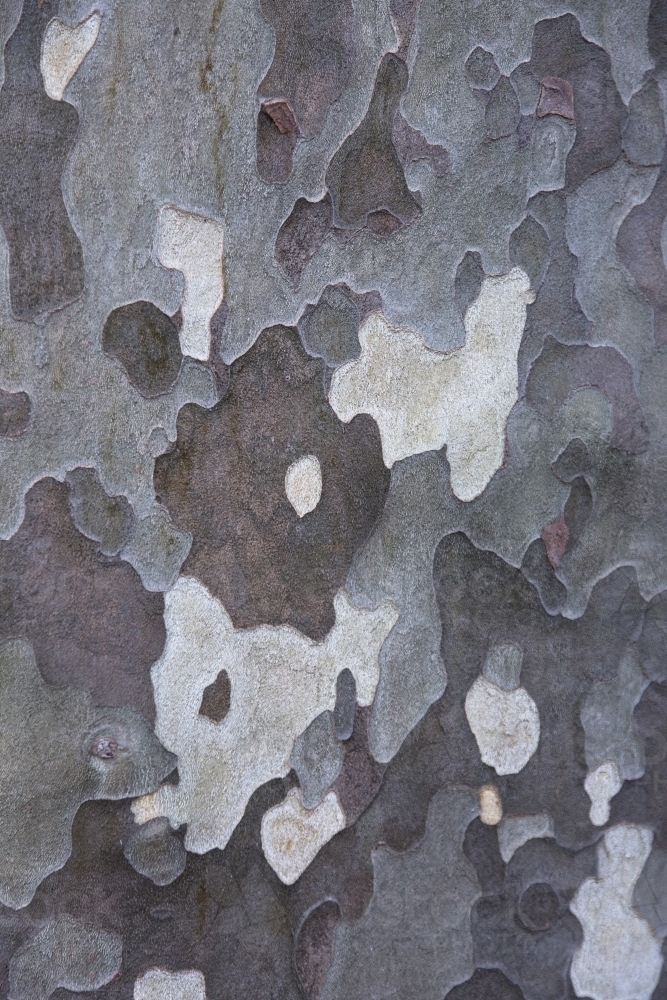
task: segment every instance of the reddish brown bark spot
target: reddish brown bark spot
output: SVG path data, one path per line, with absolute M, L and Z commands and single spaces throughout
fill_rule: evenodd
M 548 559 L 555 570 L 558 567 L 566 551 L 569 537 L 569 530 L 567 525 L 563 516 L 559 516 L 555 521 L 545 527 L 541 534 L 542 539 L 545 545 Z
M 556 114 L 574 122 L 574 102 L 573 89 L 569 81 L 556 77 L 546 77 L 541 82 L 541 92 L 536 111 L 537 117 L 543 117 L 549 114 Z

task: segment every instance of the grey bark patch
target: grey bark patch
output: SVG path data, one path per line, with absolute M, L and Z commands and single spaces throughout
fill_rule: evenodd
M 481 256 L 477 251 L 467 251 L 457 267 L 454 285 L 456 303 L 463 318 L 468 308 L 479 296 L 483 280 L 486 276 L 482 265 Z
M 192 545 L 192 535 L 174 525 L 164 507 L 155 504 L 152 511 L 145 517 L 135 521 L 131 535 L 126 544 L 120 552 L 120 556 L 134 567 L 141 577 L 143 586 L 150 592 L 168 591 L 174 584 Z
M 95 703 L 118 706 L 132 704 L 151 722 L 154 717 L 153 691 L 149 673 L 151 664 L 161 655 L 165 640 L 163 595 L 147 593 L 134 569 L 119 557 L 107 558 L 100 553 L 97 544 L 76 530 L 68 505 L 68 486 L 47 478 L 34 485 L 27 495 L 24 521 L 12 539 L 0 542 L 0 640 L 21 635 L 32 643 L 39 668 L 47 683 L 88 688 Z M 95 514 L 96 529 L 104 526 Z M 106 500 L 102 497 L 102 519 Z M 81 508 L 75 516 L 84 516 Z
M 373 854 L 375 891 L 364 918 L 352 924 L 339 923 L 336 929 L 334 958 L 321 994 L 322 1000 L 332 1000 L 362 994 L 372 998 L 386 996 L 385 983 L 390 982 L 400 997 L 441 1000 L 449 988 L 469 976 L 473 970 L 469 918 L 470 908 L 480 894 L 473 868 L 461 852 L 465 831 L 478 809 L 476 793 L 468 789 L 444 789 L 433 798 L 430 805 L 425 836 L 419 847 L 398 855 L 381 848 Z
M 665 151 L 665 121 L 662 109 L 659 86 L 655 80 L 649 79 L 639 92 L 633 95 L 628 108 L 628 117 L 623 130 L 623 151 L 631 162 L 643 166 L 660 165 Z
M 157 886 L 169 885 L 182 874 L 186 867 L 187 853 L 180 839 L 171 829 L 167 819 L 159 818 L 138 827 L 131 832 L 124 845 L 123 852 L 126 859 L 138 873 L 147 877 Z
M 667 849 L 667 800 L 663 791 L 667 778 L 667 756 L 664 751 L 667 740 L 667 686 L 653 681 L 646 688 L 634 710 L 633 719 L 635 733 L 641 748 L 645 767 L 643 775 L 635 780 L 626 780 L 621 790 L 611 801 L 611 823 L 627 822 L 651 827 L 654 832 L 653 846 L 662 850 Z
M 591 516 L 593 508 L 593 496 L 589 485 L 584 476 L 577 476 L 572 482 L 569 496 L 564 509 L 564 519 L 567 529 L 567 535 L 566 552 L 572 551 L 579 541 Z
M 594 848 L 588 848 L 575 854 L 562 849 L 551 840 L 531 840 L 516 852 L 508 866 L 502 893 L 482 898 L 475 906 L 472 915 L 472 931 L 475 944 L 475 962 L 478 967 L 499 968 L 517 984 L 527 1000 L 563 1000 L 570 996 L 568 974 L 572 955 L 584 937 L 578 921 L 567 909 L 567 904 L 584 878 L 596 873 Z
M 87 692 L 70 688 L 58 689 L 46 685 L 39 673 L 30 645 L 21 639 L 0 645 L 0 735 L 3 765 L 0 781 L 0 826 L 4 845 L 0 865 L 0 898 L 7 906 L 20 907 L 29 904 L 40 881 L 65 863 L 71 849 L 71 825 L 78 807 L 87 799 L 104 798 L 118 799 L 150 792 L 175 767 L 175 757 L 167 752 L 134 709 L 95 709 Z M 99 739 L 112 739 L 118 748 L 113 757 L 96 755 L 92 750 Z
M 293 127 L 283 127 L 288 123 L 270 113 L 267 102 L 259 110 L 257 119 L 256 152 L 257 171 L 261 180 L 268 184 L 283 183 L 289 179 L 293 168 L 293 155 L 299 138 L 298 127 L 293 119 Z
M 541 355 L 532 366 L 526 385 L 526 400 L 540 413 L 552 418 L 568 396 L 578 389 L 591 386 L 600 389 L 607 397 L 612 407 L 614 424 L 611 441 L 612 446 L 629 454 L 641 454 L 649 448 L 649 431 L 634 386 L 632 367 L 626 359 L 612 347 L 599 347 L 564 345 L 551 337 L 546 337 Z
M 340 287 L 355 303 L 359 310 L 361 324 L 371 313 L 383 310 L 383 301 L 380 292 L 376 289 L 365 292 L 355 292 L 344 283 Z
M 546 272 L 538 288 L 536 301 L 528 307 L 526 325 L 519 353 L 520 385 L 524 386 L 530 365 L 540 353 L 547 336 L 554 336 L 562 343 L 586 343 L 590 338 L 592 325 L 583 312 L 577 299 L 574 287 L 578 261 L 568 246 L 565 229 L 567 214 L 566 198 L 563 191 L 536 194 L 529 202 L 527 207 L 531 217 L 544 229 L 549 238 L 548 261 Z M 526 259 L 526 265 L 534 269 L 534 263 Z
M 103 488 L 96 470 L 89 468 L 77 468 L 67 473 L 66 481 L 69 488 L 68 503 L 75 526 L 82 534 L 100 544 L 100 550 L 104 555 L 111 556 L 119 552 L 131 535 L 134 520 L 131 506 L 123 495 L 109 497 Z
M 223 360 L 221 352 L 224 338 L 224 333 L 229 313 L 229 305 L 224 298 L 209 321 L 209 328 L 211 336 L 211 347 L 208 364 L 214 375 L 217 392 L 217 401 L 223 398 L 229 386 L 229 367 Z
M 433 555 L 436 547 L 458 508 L 449 488 L 446 468 L 436 453 L 431 452 L 395 463 L 391 477 L 391 487 L 382 516 L 372 534 L 357 556 L 346 585 L 355 603 L 374 608 L 384 597 L 392 600 L 399 609 L 400 618 L 384 644 L 380 656 L 381 675 L 369 722 L 369 744 L 375 759 L 386 763 L 393 757 L 408 734 L 445 690 L 447 675 L 440 653 L 441 625 L 432 582 Z
M 307 351 L 314 356 L 323 358 L 327 365 L 335 367 L 360 356 L 361 348 L 358 337 L 358 331 L 360 323 L 360 311 L 355 301 L 340 286 L 326 286 L 317 304 L 307 306 L 298 323 L 298 330 Z
M 61 181 L 65 162 L 75 142 L 79 121 L 77 112 L 70 104 L 54 101 L 45 93 L 40 70 L 40 47 L 44 28 L 57 11 L 55 0 L 44 0 L 41 5 L 25 0 L 19 24 L 5 47 L 5 78 L 0 97 L 0 219 L 10 251 L 9 280 L 11 308 L 18 318 L 28 320 L 63 307 L 81 296 L 84 284 L 84 266 L 81 243 L 71 224 L 63 199 Z
M 290 214 L 281 226 L 276 237 L 274 255 L 278 265 L 294 288 L 298 287 L 302 273 L 306 265 L 321 246 L 330 230 L 332 221 L 332 206 L 330 198 L 327 193 L 319 202 L 312 202 L 300 197 L 295 203 Z
M 421 215 L 421 207 L 407 185 L 402 166 L 393 142 L 393 124 L 401 96 L 407 84 L 408 72 L 404 62 L 392 53 L 383 58 L 379 67 L 371 100 L 366 117 L 333 157 L 326 173 L 326 182 L 333 204 L 333 224 L 338 227 L 353 229 L 364 227 L 370 215 L 381 211 L 390 213 L 402 227 Z
M 297 932 L 295 939 L 295 964 L 300 983 L 309 1000 L 318 1000 L 327 973 L 333 958 L 335 928 L 340 918 L 340 908 L 335 900 L 327 900 L 312 910 L 306 917 Z
M 138 301 L 112 310 L 105 323 L 102 339 L 102 346 L 105 353 L 121 363 L 130 381 L 140 393 L 148 399 L 169 391 L 175 383 L 181 367 L 182 358 L 177 327 L 173 320 L 150 302 Z
M 490 895 L 501 891 L 504 885 L 505 873 L 505 863 L 502 858 L 499 850 L 498 835 L 498 828 L 483 823 L 477 816 L 468 826 L 463 843 L 463 852 L 475 869 L 483 895 Z
M 399 46 L 398 53 L 406 57 L 413 35 L 418 12 L 419 0 L 390 0 L 390 11 L 398 32 L 399 38 Z
M 476 969 L 471 978 L 465 982 L 452 988 L 446 996 L 446 1000 L 524 1000 L 524 996 L 520 988 L 514 984 L 499 970 Z
M 394 147 L 404 168 L 410 164 L 424 160 L 428 162 L 435 176 L 441 178 L 446 176 L 450 168 L 450 159 L 446 149 L 442 145 L 429 143 L 422 132 L 412 127 L 405 119 L 399 111 L 394 116 L 392 135 Z
M 216 724 L 220 723 L 228 713 L 231 701 L 231 682 L 229 676 L 225 670 L 221 670 L 215 680 L 204 688 L 199 710 L 199 714 L 206 717 Z
M 582 705 L 581 718 L 586 734 L 585 752 L 589 771 L 593 771 L 606 761 L 613 761 L 617 766 L 621 779 L 633 779 L 641 776 L 644 766 L 642 742 L 635 730 L 633 722 L 633 711 L 649 682 L 642 672 L 637 655 L 632 647 L 622 659 L 616 676 L 605 682 L 599 681 L 593 685 Z
M 354 674 L 346 667 L 338 676 L 336 684 L 336 701 L 333 716 L 335 732 L 339 740 L 348 740 L 352 735 L 354 726 L 356 705 L 356 684 Z
M 554 889 L 547 883 L 533 883 L 525 889 L 519 900 L 518 909 L 519 917 L 526 929 L 538 932 L 550 929 L 563 912 L 563 904 Z
M 540 715 L 540 739 L 536 752 L 519 773 L 496 779 L 506 814 L 517 816 L 545 813 L 553 817 L 556 836 L 561 844 L 576 849 L 590 843 L 595 835 L 588 818 L 590 802 L 582 786 L 587 772 L 584 751 L 584 733 L 579 715 L 581 702 L 596 681 L 611 681 L 629 644 L 638 638 L 645 609 L 632 568 L 621 568 L 596 584 L 585 614 L 577 620 L 547 615 L 538 596 L 519 570 L 509 567 L 491 553 L 478 551 L 461 533 L 444 537 L 435 553 L 434 582 L 443 625 L 442 651 L 450 680 L 441 708 L 442 725 L 449 731 L 460 733 L 459 742 L 464 745 L 463 699 L 481 667 L 490 645 L 512 642 L 523 649 L 521 683 L 535 701 Z M 474 758 L 474 748 L 467 751 Z
M 551 615 L 560 613 L 564 606 L 567 595 L 566 587 L 555 577 L 554 568 L 549 559 L 545 544 L 542 538 L 534 540 L 526 550 L 521 566 L 521 571 L 528 581 L 536 588 L 545 609 Z
M 368 740 L 368 721 L 371 709 L 357 706 L 354 716 L 354 726 L 350 737 L 343 744 L 345 753 L 340 773 L 333 785 L 333 789 L 336 793 L 341 806 L 345 814 L 347 825 L 352 825 L 372 802 L 379 791 L 386 766 L 375 761 L 369 749 Z
M 517 129 L 521 116 L 519 101 L 510 81 L 506 76 L 501 76 L 494 88 L 490 92 L 485 111 L 485 121 L 487 134 L 490 139 L 499 139 L 513 134 Z
M 283 780 L 261 788 L 249 803 L 245 817 L 225 851 L 213 850 L 202 856 L 187 854 L 185 871 L 171 883 L 161 886 L 134 870 L 123 855 L 123 845 L 135 827 L 128 804 L 100 802 L 84 804 L 74 821 L 73 854 L 68 863 L 39 887 L 37 897 L 27 911 L 33 925 L 39 926 L 40 914 L 64 907 L 83 923 L 93 923 L 105 913 L 107 923 L 123 937 L 123 963 L 119 975 L 96 993 L 88 994 L 89 1000 L 125 1000 L 132 996 L 133 982 L 149 968 L 176 969 L 199 969 L 205 977 L 207 997 L 230 1000 L 241 995 L 268 997 L 272 992 L 282 1000 L 299 1000 L 302 996 L 293 961 L 294 944 L 293 933 L 309 904 L 290 903 L 293 893 L 278 880 L 263 857 L 260 840 L 261 816 L 284 796 Z M 8 925 L 3 922 L 0 928 L 0 943 Z M 318 901 L 331 895 L 326 889 Z M 345 864 L 334 866 L 343 872 Z
M 573 482 L 579 477 L 590 471 L 592 467 L 591 457 L 585 443 L 579 438 L 573 438 L 566 447 L 552 464 L 552 468 L 555 474 L 565 482 Z M 574 530 L 570 526 L 568 530 Z
M 610 58 L 605 50 L 583 38 L 578 21 L 571 13 L 552 20 L 539 21 L 535 27 L 530 68 L 538 79 L 555 78 L 566 81 L 572 87 L 574 112 L 576 119 L 576 139 L 567 159 L 566 174 L 566 191 L 573 191 L 592 174 L 613 164 L 621 152 L 622 140 L 621 135 L 627 113 L 612 75 Z M 543 89 L 541 97 L 546 103 L 556 92 Z M 557 103 L 561 111 L 566 109 L 559 89 Z
M 303 804 L 306 809 L 311 809 L 318 805 L 340 772 L 344 757 L 344 749 L 334 730 L 333 715 L 329 710 L 317 716 L 304 732 L 295 740 L 290 762 L 297 775 L 301 788 Z
M 109 982 L 120 971 L 122 956 L 122 940 L 117 934 L 84 925 L 63 914 L 51 921 L 12 956 L 9 967 L 9 1000 L 46 1000 L 59 988 L 80 992 L 95 990 Z
M 667 948 L 663 940 L 662 954 L 663 958 L 663 967 L 661 975 L 652 995 L 651 1000 L 664 1000 L 667 995 L 667 966 L 665 962 Z
M 519 686 L 523 653 L 522 649 L 518 645 L 511 644 L 494 644 L 489 650 L 483 664 L 482 672 L 485 677 L 503 690 L 510 691 L 514 690 Z
M 295 3 L 286 3 L 282 0 L 261 0 L 262 17 L 275 29 L 276 41 L 273 60 L 258 89 L 259 96 L 266 98 L 282 98 L 289 102 L 301 132 L 307 137 L 311 137 L 322 129 L 329 108 L 339 97 L 348 81 L 355 49 L 354 26 L 354 9 L 351 0 L 299 0 Z
M 541 286 L 550 262 L 550 243 L 548 235 L 543 226 L 530 215 L 529 214 L 511 236 L 509 246 L 510 259 L 513 265 L 521 268 L 529 276 L 531 289 L 537 292 Z M 530 311 L 530 304 L 527 311 Z
M 667 681 L 667 593 L 661 592 L 653 597 L 648 606 L 637 647 L 642 669 L 645 675 L 652 681 L 663 683 Z
M 31 411 L 31 403 L 29 395 L 24 391 L 10 392 L 0 389 L 0 437 L 14 437 L 23 433 L 28 427 Z
M 576 292 L 583 309 L 592 321 L 595 339 L 615 347 L 636 366 L 641 364 L 645 378 L 663 358 L 658 354 L 650 354 L 653 344 L 650 306 L 637 291 L 630 277 L 620 264 L 616 241 L 620 226 L 637 204 L 647 201 L 659 178 L 659 167 L 635 167 L 622 156 L 609 169 L 593 175 L 568 200 L 567 238 L 572 250 L 577 256 Z
M 647 28 L 649 53 L 656 63 L 656 70 L 663 71 L 667 66 L 667 11 L 660 0 L 651 0 Z
M 621 262 L 627 268 L 641 292 L 653 309 L 654 338 L 657 345 L 667 344 L 667 275 L 661 242 L 664 223 L 667 216 L 667 158 L 665 158 L 653 190 L 644 202 L 632 208 L 618 230 L 616 245 Z
M 587 471 L 591 464 L 586 447 L 580 439 L 573 439 L 564 451 L 552 465 L 553 471 L 565 482 L 571 482 L 570 493 L 565 503 L 563 514 L 542 530 L 541 537 L 530 544 L 524 555 L 521 568 L 526 578 L 537 588 L 546 610 L 551 614 L 559 613 L 564 607 L 567 591 L 555 574 L 564 557 L 575 549 L 592 514 L 593 500 L 591 489 L 584 476 L 575 473 Z
M 531 71 L 527 63 L 521 62 L 510 75 L 510 79 L 519 100 L 522 116 L 532 116 L 535 112 L 541 91 L 540 82 Z
M 653 848 L 636 883 L 633 894 L 633 907 L 640 916 L 647 921 L 656 935 L 661 938 L 667 937 L 667 852 L 658 848 Z
M 550 837 L 554 837 L 553 820 L 546 814 L 536 814 L 521 816 L 505 816 L 497 828 L 498 844 L 501 856 L 505 862 L 509 863 L 518 849 L 532 839 Z
M 500 77 L 500 72 L 494 58 L 493 53 L 478 45 L 470 54 L 466 60 L 465 67 L 472 88 L 478 88 L 490 91 L 496 86 Z

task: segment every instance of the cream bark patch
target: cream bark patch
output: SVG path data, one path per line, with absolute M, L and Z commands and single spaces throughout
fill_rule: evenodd
M 324 845 L 346 826 L 345 817 L 335 792 L 331 791 L 313 810 L 304 809 L 298 789 L 292 789 L 284 801 L 266 812 L 262 820 L 261 829 L 262 846 L 266 859 L 283 883 L 290 885 L 294 883 L 311 863 Z
M 322 492 L 322 475 L 320 463 L 317 457 L 313 455 L 306 455 L 292 463 L 287 470 L 285 477 L 285 491 L 288 499 L 297 514 L 301 518 L 316 508 L 320 500 Z
M 503 461 L 506 421 L 518 395 L 517 357 L 526 319 L 526 306 L 536 298 L 526 273 L 515 267 L 508 274 L 484 279 L 478 299 L 469 306 L 465 316 L 466 341 L 462 347 L 445 355 L 427 348 L 420 335 L 409 329 L 392 329 L 380 313 L 371 314 L 359 332 L 362 356 L 338 369 L 333 376 L 329 400 L 341 420 L 348 422 L 359 413 L 369 413 L 379 425 L 384 461 L 388 468 L 407 456 L 447 446 L 452 490 L 459 499 L 469 501 L 482 493 Z
M 150 969 L 135 981 L 133 994 L 134 1000 L 205 1000 L 206 994 L 204 976 L 199 970 L 192 970 L 172 972 L 161 969 Z
M 495 826 L 501 822 L 503 815 L 502 801 L 497 788 L 493 785 L 485 785 L 480 787 L 479 792 L 480 818 L 484 824 Z
M 211 338 L 209 323 L 223 299 L 224 285 L 222 266 L 223 240 L 223 225 L 216 220 L 195 214 L 173 206 L 163 206 L 159 213 L 158 232 L 158 259 L 164 267 L 181 271 L 184 277 L 184 293 L 181 307 L 183 322 L 179 335 L 182 353 L 202 361 L 208 360 Z
M 60 101 L 68 84 L 97 40 L 101 23 L 101 16 L 96 10 L 74 27 L 70 27 L 58 18 L 54 18 L 47 26 L 43 37 L 40 66 L 46 92 L 53 100 Z
M 582 884 L 570 905 L 571 910 L 581 923 L 585 939 L 574 955 L 571 970 L 571 979 L 577 996 L 601 1000 L 649 1000 L 658 981 L 662 966 L 661 946 L 646 921 L 638 916 L 632 907 L 633 890 L 651 850 L 652 834 L 650 830 L 634 825 L 618 825 L 607 832 L 598 847 L 598 878 L 589 878 Z
M 477 678 L 467 694 L 465 704 L 466 717 L 477 742 L 483 762 L 494 768 L 499 775 L 519 773 L 537 749 L 540 730 L 539 714 L 535 703 L 525 689 L 520 686 L 509 693 L 482 676 Z
M 337 675 L 347 666 L 355 677 L 358 703 L 371 704 L 379 678 L 378 656 L 383 643 L 398 617 L 393 605 L 386 601 L 374 610 L 356 609 L 341 591 L 335 598 L 336 623 L 324 641 L 317 644 L 289 626 L 235 629 L 225 609 L 196 578 L 181 578 L 165 598 L 166 649 L 151 671 L 157 712 L 156 733 L 178 755 L 179 785 L 164 785 L 153 795 L 144 796 L 133 804 L 134 817 L 140 822 L 166 815 L 174 828 L 187 822 L 186 849 L 201 854 L 215 847 L 224 848 L 241 818 L 253 791 L 268 780 L 288 774 L 294 741 L 317 715 L 335 707 Z M 198 714 L 204 689 L 215 680 L 221 670 L 226 670 L 231 682 L 230 709 L 220 724 Z

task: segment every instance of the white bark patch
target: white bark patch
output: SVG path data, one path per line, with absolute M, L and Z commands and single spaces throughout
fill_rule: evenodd
M 331 791 L 313 810 L 304 809 L 298 789 L 292 789 L 283 802 L 267 811 L 262 819 L 261 830 L 262 846 L 266 859 L 283 883 L 289 885 L 293 884 L 314 859 L 322 847 L 346 826 L 345 817 L 335 792 Z
M 290 503 L 300 518 L 316 508 L 320 500 L 322 492 L 322 475 L 320 463 L 317 457 L 313 455 L 306 455 L 292 463 L 287 470 L 285 477 L 285 492 Z
M 151 969 L 136 979 L 134 987 L 134 1000 L 205 1000 L 206 996 L 204 975 L 199 971 L 195 970 L 172 972 L 161 969 Z
M 66 87 L 97 40 L 101 23 L 101 16 L 96 10 L 74 27 L 70 27 L 58 18 L 52 19 L 47 26 L 43 36 L 40 65 L 45 90 L 48 96 L 57 101 L 61 101 Z
M 571 969 L 571 980 L 577 995 L 595 1000 L 649 1000 L 658 981 L 662 966 L 661 945 L 646 922 L 632 908 L 633 890 L 651 850 L 652 831 L 638 826 L 622 824 L 610 829 L 598 846 L 598 878 L 588 878 L 580 887 L 569 908 L 579 920 L 584 931 L 584 941 L 574 954 Z
M 608 821 L 610 812 L 610 800 L 621 790 L 622 782 L 616 763 L 612 761 L 605 761 L 586 776 L 584 787 L 591 801 L 589 816 L 591 823 L 598 826 L 602 826 Z
M 535 300 L 527 275 L 518 267 L 507 274 L 484 279 L 478 299 L 468 308 L 465 318 L 466 340 L 464 346 L 446 355 L 427 348 L 419 334 L 407 329 L 392 329 L 380 313 L 371 314 L 358 333 L 362 349 L 360 358 L 340 367 L 333 375 L 329 400 L 340 419 L 348 423 L 358 413 L 369 413 L 379 425 L 385 466 L 391 468 L 395 462 L 413 454 L 439 449 L 446 443 L 453 492 L 460 500 L 469 501 L 481 494 L 503 462 L 506 420 L 518 396 L 517 356 L 525 324 L 527 304 Z
M 469 725 L 476 739 L 483 762 L 493 767 L 499 775 L 519 773 L 534 753 L 539 743 L 540 725 L 539 713 L 533 700 L 524 688 L 519 687 L 509 693 L 489 681 L 486 677 L 479 676 L 466 695 L 465 710 Z
M 356 679 L 357 700 L 362 706 L 372 703 L 379 678 L 379 652 L 398 616 L 393 604 L 384 601 L 376 610 L 355 609 L 342 591 L 335 598 L 336 623 L 323 642 L 317 643 L 288 626 L 235 629 L 222 604 L 196 579 L 181 577 L 165 598 L 166 645 L 163 654 L 151 670 L 157 712 L 156 733 L 163 744 L 178 755 L 179 785 L 164 785 L 156 792 L 135 801 L 132 808 L 138 823 L 166 815 L 174 828 L 187 822 L 186 849 L 198 853 L 225 847 L 253 792 L 270 779 L 287 775 L 295 740 L 322 711 L 335 709 L 337 675 L 347 666 Z M 231 709 L 220 723 L 215 723 L 199 713 L 203 691 L 225 669 L 231 681 Z
M 199 360 L 207 361 L 210 351 L 210 320 L 223 300 L 224 288 L 222 265 L 223 243 L 223 225 L 216 220 L 191 213 L 173 206 L 163 206 L 160 212 L 158 226 L 158 259 L 164 267 L 183 272 L 185 288 L 181 306 L 183 322 L 179 336 L 182 353 Z

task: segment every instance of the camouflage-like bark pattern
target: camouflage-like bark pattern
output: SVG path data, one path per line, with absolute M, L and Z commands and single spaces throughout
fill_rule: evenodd
M 667 1 L 654 0 L 226 0 L 3 0 L 0 20 L 0 1000 L 65 1000 L 72 992 L 97 1000 L 665 1000 L 667 989 L 667 521 Z

